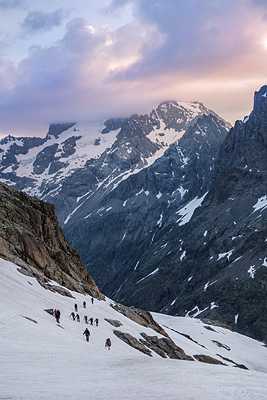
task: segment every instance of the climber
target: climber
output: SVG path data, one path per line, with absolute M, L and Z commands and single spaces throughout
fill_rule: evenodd
M 93 318 L 90 318 L 89 320 L 91 325 L 93 325 Z
M 77 322 L 80 322 L 80 318 L 79 314 L 76 314 L 76 318 Z
M 89 328 L 86 328 L 83 334 L 84 335 L 85 335 L 87 343 L 88 341 L 89 343 L 89 339 L 90 333 L 88 329 Z
M 86 301 L 83 302 L 83 307 L 86 308 Z
M 78 311 L 78 307 L 76 303 L 74 306 L 76 313 Z
M 94 302 L 94 298 L 92 296 L 91 301 L 93 305 Z
M 95 319 L 96 326 L 98 326 L 98 322 L 99 322 L 98 318 Z
M 74 322 L 75 318 L 75 315 L 73 311 L 70 315 L 70 317 L 74 318 L 73 319 Z
M 60 311 L 59 310 L 55 310 L 54 312 L 55 318 L 57 323 L 59 323 L 60 315 Z
M 88 324 L 88 317 L 87 316 L 83 316 L 85 317 L 82 319 L 84 319 L 86 324 Z
M 111 346 L 111 341 L 109 337 L 107 340 L 106 338 L 105 347 L 106 349 L 107 347 L 109 351 Z

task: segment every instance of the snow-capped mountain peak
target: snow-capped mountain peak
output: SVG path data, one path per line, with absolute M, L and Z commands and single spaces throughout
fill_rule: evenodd
M 45 138 L 15 138 L 11 136 L 0 140 L 0 177 L 1 181 L 45 200 L 52 201 L 60 192 L 67 179 L 76 180 L 78 175 L 90 170 L 99 171 L 90 178 L 92 185 L 87 183 L 80 186 L 81 191 L 77 195 L 75 199 L 69 198 L 67 208 L 64 212 L 64 216 L 59 215 L 60 222 L 66 221 L 67 217 L 73 214 L 76 208 L 76 198 L 82 198 L 86 193 L 90 194 L 99 188 L 105 188 L 110 191 L 128 177 L 151 165 L 164 154 L 170 145 L 182 137 L 187 128 L 195 122 L 200 115 L 216 114 L 198 102 L 186 103 L 172 101 L 162 103 L 148 114 L 142 115 L 134 115 L 129 118 L 108 120 L 104 122 L 91 122 L 60 124 L 51 125 Z M 222 124 L 227 124 L 220 120 Z

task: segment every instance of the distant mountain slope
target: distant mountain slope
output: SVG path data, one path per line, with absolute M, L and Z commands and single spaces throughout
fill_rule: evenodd
M 117 299 L 126 300 L 128 304 L 134 304 L 135 299 L 131 300 L 119 293 L 122 287 L 127 288 L 133 294 L 135 290 L 135 283 L 146 275 L 146 269 L 139 263 L 143 255 L 148 249 L 153 248 L 158 236 L 165 227 L 175 223 L 179 217 L 177 213 L 181 205 L 195 199 L 196 203 L 202 202 L 197 196 L 202 189 L 212 170 L 221 145 L 227 134 L 224 124 L 213 115 L 204 115 L 191 127 L 189 127 L 182 137 L 165 151 L 164 155 L 148 167 L 122 181 L 110 191 L 102 194 L 100 198 L 95 193 L 85 200 L 73 217 L 64 225 L 64 231 L 74 247 L 78 248 L 84 263 L 97 282 L 108 295 Z M 144 302 L 145 308 L 148 303 Z
M 52 203 L 56 206 L 58 218 L 61 226 L 74 216 L 75 212 L 87 198 L 94 195 L 96 199 L 100 198 L 129 176 L 150 165 L 163 154 L 170 144 L 182 136 L 186 129 L 195 122 L 198 117 L 204 114 L 216 114 L 198 102 L 186 103 L 172 101 L 162 103 L 149 114 L 143 115 L 134 115 L 130 118 L 120 119 L 111 119 L 105 122 L 95 123 L 58 124 L 50 126 L 49 131 L 45 138 L 15 138 L 10 136 L 0 141 L 0 178 L 2 182 Z M 226 123 L 221 121 L 224 125 L 228 127 Z
M 208 317 L 221 320 L 229 324 L 239 331 L 266 341 L 267 323 L 267 201 L 266 197 L 267 177 L 267 85 L 259 91 L 255 93 L 255 104 L 251 115 L 242 122 L 238 121 L 230 131 L 220 149 L 215 168 L 194 199 L 189 199 L 176 210 L 176 223 L 170 220 L 158 230 L 152 241 L 142 248 L 143 252 L 139 254 L 137 246 L 137 257 L 130 273 L 125 274 L 122 266 L 116 278 L 122 285 L 115 297 L 114 276 L 109 282 L 111 292 L 117 300 L 154 310 L 166 312 L 172 314 Z

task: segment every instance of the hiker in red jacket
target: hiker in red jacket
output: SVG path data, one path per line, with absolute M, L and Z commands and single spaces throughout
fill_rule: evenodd
M 60 315 L 60 311 L 59 310 L 55 310 L 54 312 L 55 318 L 57 323 L 59 323 Z
M 109 337 L 107 340 L 106 338 L 105 347 L 106 349 L 107 347 L 109 351 L 111 346 L 111 341 Z
M 73 311 L 70 315 L 70 317 L 74 318 L 73 319 L 74 322 L 75 318 L 75 315 Z

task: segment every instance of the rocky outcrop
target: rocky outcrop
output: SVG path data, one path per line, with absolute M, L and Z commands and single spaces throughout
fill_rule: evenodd
M 229 363 L 229 362 L 235 365 L 233 366 L 241 369 L 249 370 L 248 369 L 244 364 L 239 364 L 234 361 L 230 359 L 220 355 L 221 354 L 217 354 L 217 356 L 218 356 Z
M 159 338 L 156 336 L 149 336 L 144 333 L 141 333 L 141 337 L 142 336 L 144 340 L 140 339 L 140 342 L 164 358 L 167 358 L 183 360 L 193 361 L 193 358 L 185 353 L 183 349 L 178 346 L 169 338 L 163 337 L 165 338 Z
M 152 357 L 152 352 L 145 346 L 141 343 L 134 337 L 131 334 L 122 332 L 121 331 L 113 330 L 114 334 L 120 339 L 132 347 L 141 352 L 151 357 Z
M 206 349 L 207 348 L 203 345 L 197 342 L 196 340 L 192 339 L 190 335 L 180 332 L 172 328 L 166 327 L 168 326 L 162 325 L 165 327 L 175 332 L 189 340 Z M 212 330 L 214 331 L 213 328 Z
M 29 317 L 25 316 L 24 316 L 20 314 L 20 316 L 36 324 L 37 324 L 39 323 L 35 320 Z
M 168 337 L 168 335 L 165 331 L 153 318 L 151 314 L 147 311 L 142 310 L 134 307 L 128 307 L 118 303 L 110 303 L 111 307 L 128 318 L 134 321 L 143 326 L 148 327 L 154 330 L 164 336 Z
M 218 347 L 223 348 L 228 351 L 232 350 L 231 349 L 229 346 L 222 343 L 218 341 L 214 340 L 211 341 L 216 344 Z
M 169 338 L 163 337 L 165 338 L 159 338 L 156 336 L 149 336 L 144 333 L 140 333 L 143 338 L 138 340 L 130 334 L 116 330 L 113 330 L 114 334 L 119 338 L 132 347 L 152 357 L 153 356 L 151 350 L 158 354 L 163 358 L 167 358 L 192 361 L 195 360 L 190 356 L 186 355 L 184 351 L 179 347 Z
M 219 327 L 233 331 L 233 328 L 230 326 L 220 321 L 207 319 L 208 318 L 201 318 L 201 321 L 206 324 Z M 204 328 L 208 329 L 207 327 Z
M 201 354 L 197 354 L 199 355 L 194 355 L 194 358 L 199 361 L 204 363 L 213 364 L 226 365 L 226 364 L 210 356 Z
M 103 318 L 113 326 L 115 327 L 119 327 L 123 325 L 120 321 L 116 320 L 109 319 L 107 318 Z
M 72 248 L 67 241 L 63 232 L 58 223 L 54 206 L 27 195 L 0 183 L 0 257 L 13 262 L 22 268 L 25 273 L 36 277 L 43 286 L 66 295 L 67 293 L 66 289 L 56 287 L 50 280 L 56 281 L 67 289 L 89 294 L 100 299 L 104 298 L 97 287 L 94 281 L 82 265 L 77 250 Z

